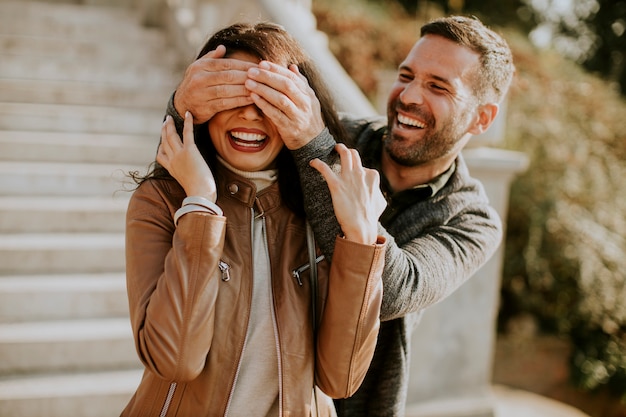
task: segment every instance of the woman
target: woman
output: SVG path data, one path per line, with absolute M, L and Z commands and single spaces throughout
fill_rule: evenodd
M 316 386 L 329 396 L 339 398 L 353 395 L 363 379 L 375 349 L 382 292 L 381 275 L 385 244 L 377 234 L 377 220 L 385 206 L 375 171 L 362 168 L 358 154 L 340 145 L 342 172 L 336 175 L 326 166 L 317 168 L 327 180 L 344 236 L 337 238 L 332 266 L 316 258 L 315 248 L 307 229 L 296 168 L 282 137 L 298 130 L 278 114 L 266 115 L 253 103 L 218 113 L 194 131 L 192 115 L 185 114 L 182 142 L 169 116 L 164 123 L 155 169 L 140 182 L 129 203 L 126 232 L 127 284 L 132 326 L 138 353 L 145 367 L 144 377 L 122 416 L 285 416 L 334 415 L 332 400 L 316 394 Z M 342 135 L 330 102 L 317 74 L 299 46 L 283 29 L 273 24 L 235 25 L 219 31 L 208 41 L 199 56 L 225 46 L 228 58 L 246 61 L 256 65 L 266 60 L 284 67 L 294 105 L 303 97 L 319 97 L 321 114 L 312 115 L 310 124 L 318 134 Z M 266 109 L 277 92 L 269 90 L 263 105 Z

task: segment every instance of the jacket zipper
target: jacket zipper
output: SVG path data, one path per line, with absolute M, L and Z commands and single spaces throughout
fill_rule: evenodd
M 311 267 L 310 263 L 307 263 L 297 268 L 292 271 L 292 275 L 296 280 L 299 286 L 303 285 L 301 277 L 301 273 L 305 272 L 307 270 Z M 315 260 L 315 264 L 319 263 L 323 258 L 324 260 L 324 255 L 319 255 Z
M 231 404 L 232 399 L 236 385 L 240 372 L 241 367 L 241 363 L 244 353 L 246 349 L 247 341 L 247 327 L 249 324 L 249 316 L 248 318 L 248 324 L 246 327 L 246 332 L 243 345 L 240 354 L 235 375 L 234 377 L 232 386 L 228 396 L 226 408 L 224 413 L 224 417 L 228 416 Z M 224 262 L 220 261 L 218 265 L 223 274 L 222 279 L 227 282 L 230 278 L 229 271 L 228 273 L 230 267 Z M 253 207 L 251 209 L 252 219 L 251 221 L 250 236 L 251 248 L 253 241 L 253 232 L 255 216 Z M 224 279 L 224 273 L 226 272 L 227 279 Z
M 159 417 L 164 417 L 166 416 L 172 399 L 175 392 L 177 386 L 177 382 L 172 382 L 169 387 L 167 395 Z
M 271 261 L 269 253 L 267 232 L 265 218 L 264 216 L 262 219 L 262 224 L 263 236 L 266 243 L 265 250 L 266 248 L 266 254 L 270 268 L 270 290 L 271 300 L 270 300 L 272 324 L 273 326 L 275 343 L 277 358 L 278 373 L 279 393 L 279 417 L 283 416 L 283 384 L 281 360 L 281 349 L 278 336 L 278 327 L 276 319 L 276 311 L 274 303 L 274 298 L 271 271 Z

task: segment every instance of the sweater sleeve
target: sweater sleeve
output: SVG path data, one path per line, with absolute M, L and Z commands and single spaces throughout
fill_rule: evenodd
M 332 259 L 336 237 L 341 234 L 341 229 L 335 215 L 330 192 L 325 180 L 320 173 L 309 165 L 310 160 L 318 158 L 329 165 L 332 169 L 337 171 L 340 167 L 338 155 L 334 150 L 335 140 L 328 130 L 324 129 L 321 134 L 306 145 L 298 149 L 291 151 L 297 166 L 304 198 L 304 205 L 307 217 L 314 231 L 316 242 L 328 260 Z
M 499 215 L 490 204 L 481 183 L 470 176 L 462 156 L 457 157 L 457 169 L 448 183 L 435 197 L 415 204 L 404 211 L 385 229 L 379 225 L 379 233 L 388 239 L 384 275 L 384 295 L 381 320 L 389 320 L 422 310 L 444 299 L 457 289 L 491 258 L 499 246 L 502 238 L 502 225 Z
M 340 159 L 334 148 L 337 142 L 328 129 L 324 129 L 319 135 L 306 145 L 291 152 L 296 163 L 304 196 L 304 205 L 307 217 L 313 229 L 317 243 L 328 260 L 332 260 L 334 250 L 335 238 L 341 234 L 341 228 L 335 216 L 330 192 L 326 183 L 320 173 L 309 165 L 310 161 L 317 158 L 326 163 L 337 173 L 340 169 Z M 353 118 L 346 114 L 342 114 L 340 119 L 347 134 L 345 144 L 353 149 L 360 137 L 364 136 L 365 132 L 373 128 L 379 128 L 386 125 L 384 119 L 380 117 L 362 118 Z

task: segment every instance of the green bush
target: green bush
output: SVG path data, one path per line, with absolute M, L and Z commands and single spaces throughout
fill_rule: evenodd
M 572 376 L 580 386 L 589 390 L 606 386 L 619 393 L 626 393 L 626 189 L 624 182 L 626 170 L 626 101 L 601 80 L 587 74 L 576 65 L 550 53 L 541 53 L 518 45 L 515 49 L 518 76 L 510 94 L 506 146 L 526 153 L 532 161 L 528 171 L 515 180 L 511 190 L 502 291 L 503 305 L 500 317 L 501 324 L 523 312 L 535 315 L 544 330 L 569 337 L 573 345 Z

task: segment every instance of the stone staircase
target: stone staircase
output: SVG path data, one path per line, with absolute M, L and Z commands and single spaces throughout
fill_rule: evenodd
M 166 101 L 181 75 L 176 54 L 168 46 L 163 32 L 142 27 L 130 6 L 72 4 L 58 1 L 41 2 L 0 0 L 0 417 L 94 417 L 119 415 L 141 377 L 141 365 L 136 356 L 129 323 L 124 271 L 124 219 L 131 183 L 125 174 L 133 169 L 143 172 L 154 157 Z

